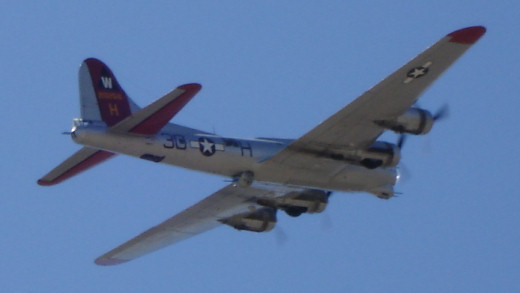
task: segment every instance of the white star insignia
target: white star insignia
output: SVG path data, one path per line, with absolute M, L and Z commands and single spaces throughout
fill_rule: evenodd
M 422 66 L 416 67 L 407 72 L 407 77 L 404 81 L 405 84 L 407 84 L 411 82 L 416 79 L 426 75 L 428 73 L 429 69 L 429 67 L 432 63 L 433 62 L 429 61 Z
M 196 140 L 190 141 L 190 147 L 193 148 L 199 149 L 200 151 L 203 155 L 208 157 L 213 155 L 217 151 L 225 151 L 224 145 L 222 144 L 216 143 L 210 139 L 206 137 L 200 137 Z
M 414 68 L 413 70 L 409 72 L 407 76 L 409 77 L 418 78 L 426 74 L 426 68 L 422 67 L 417 67 L 419 68 Z
M 204 138 L 200 141 L 199 141 L 201 152 L 205 154 L 206 155 L 210 155 L 214 153 L 215 151 L 215 147 L 214 149 L 215 144 L 211 141 L 205 138 Z

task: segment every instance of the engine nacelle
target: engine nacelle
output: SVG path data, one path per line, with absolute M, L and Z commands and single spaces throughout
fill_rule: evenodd
M 357 156 L 360 157 L 359 163 L 363 166 L 369 169 L 374 169 L 380 167 L 395 167 L 399 162 L 401 158 L 399 146 L 388 142 L 376 141 L 369 148 L 357 151 Z
M 398 133 L 408 133 L 417 135 L 422 134 L 427 134 L 431 129 L 433 125 L 434 121 L 433 115 L 429 111 L 417 108 L 410 108 L 407 112 L 393 120 L 384 120 L 376 121 L 376 125 L 377 124 L 387 129 L 393 130 Z
M 295 217 L 300 215 L 303 213 L 319 213 L 323 212 L 327 205 L 330 192 L 326 192 L 321 190 L 308 190 L 301 192 L 296 192 L 290 193 L 282 197 L 272 198 L 262 198 L 257 200 L 258 205 L 284 210 L 289 215 Z
M 228 225 L 238 230 L 244 230 L 256 232 L 265 232 L 269 231 L 273 229 L 277 221 L 276 216 L 276 209 L 266 207 L 250 212 L 235 215 L 227 218 L 221 219 L 219 221 L 224 224 Z

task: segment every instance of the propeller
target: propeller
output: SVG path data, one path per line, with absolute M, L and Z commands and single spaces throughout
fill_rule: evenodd
M 449 109 L 448 104 L 445 104 L 432 115 L 434 122 L 439 121 L 446 119 L 449 115 Z M 401 150 L 404 145 L 406 141 L 408 135 L 402 132 L 399 136 L 397 143 L 397 145 Z
M 278 222 L 277 224 L 272 231 L 276 232 L 274 233 L 277 245 L 282 246 L 287 242 L 289 238 L 282 227 Z M 323 211 L 318 215 L 321 216 L 321 230 L 329 230 L 333 227 L 333 223 L 329 213 L 328 212 L 326 208 L 325 211 Z M 328 191 L 326 192 L 327 198 L 327 204 L 329 203 L 328 200 L 333 193 L 334 192 Z M 276 210 L 281 212 L 283 210 Z
M 445 104 L 435 112 L 432 116 L 434 122 L 439 121 L 446 119 L 449 115 L 449 109 L 448 104 Z M 406 167 L 402 162 L 399 164 L 400 172 L 400 181 L 403 182 L 409 180 L 411 172 Z M 401 133 L 398 139 L 396 144 L 399 148 L 401 150 L 406 142 L 408 135 L 409 134 Z
M 434 122 L 440 121 L 445 119 L 449 117 L 449 109 L 448 104 L 445 104 L 437 110 L 432 116 Z M 424 153 L 430 153 L 431 151 L 431 136 L 426 136 L 424 140 L 423 141 L 423 145 L 422 149 Z
M 438 110 L 437 111 L 433 116 L 433 120 L 435 121 L 442 120 L 448 117 L 449 115 L 449 109 L 448 104 L 445 104 Z
M 402 185 L 403 185 L 410 181 L 411 177 L 412 179 L 411 173 L 404 163 L 402 162 L 397 166 L 399 174 L 398 182 Z
M 397 147 L 398 145 L 399 149 L 403 149 L 402 148 L 406 140 L 407 136 L 407 135 L 403 133 L 399 135 L 399 138 L 397 142 Z
M 398 181 L 402 183 L 408 181 L 411 176 L 409 175 L 411 174 L 408 169 L 402 161 L 399 164 L 399 177 Z M 408 135 L 407 135 L 403 133 L 401 135 L 400 133 L 397 143 L 397 145 L 401 151 L 406 140 Z
M 331 218 L 330 213 L 324 213 L 321 217 L 321 228 L 323 231 L 327 231 L 332 229 L 333 227 L 333 222 Z
M 288 240 L 288 237 L 284 230 L 278 224 L 274 229 L 275 234 L 276 242 L 279 247 L 283 246 Z

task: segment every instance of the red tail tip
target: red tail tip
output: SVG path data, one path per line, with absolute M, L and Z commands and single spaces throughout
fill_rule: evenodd
M 486 28 L 482 26 L 473 26 L 475 27 L 470 27 L 458 30 L 447 35 L 451 37 L 451 42 L 459 43 L 464 44 L 473 44 L 480 39 L 482 35 L 486 32 Z

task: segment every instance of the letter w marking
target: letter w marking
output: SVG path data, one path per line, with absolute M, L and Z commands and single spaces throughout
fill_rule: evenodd
M 102 76 L 101 78 L 102 84 L 105 89 L 112 89 L 112 79 L 110 77 L 106 77 Z

